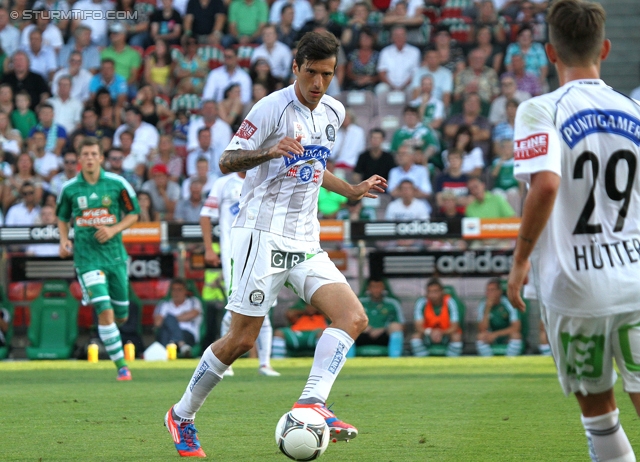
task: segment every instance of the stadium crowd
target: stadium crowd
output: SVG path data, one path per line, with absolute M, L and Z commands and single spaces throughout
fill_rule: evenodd
M 291 65 L 297 42 L 306 31 L 327 29 L 342 41 L 336 74 L 328 93 L 344 102 L 348 110 L 328 168 L 350 180 L 379 174 L 389 179 L 388 193 L 379 201 L 352 204 L 331 194 L 321 194 L 319 210 L 323 218 L 407 220 L 451 216 L 503 217 L 520 214 L 521 188 L 513 177 L 513 122 L 519 102 L 548 90 L 548 65 L 542 44 L 546 38 L 544 15 L 547 2 L 523 0 L 330 0 L 326 2 L 302 0 L 172 0 L 67 1 L 63 0 L 16 0 L 0 8 L 0 164 L 2 224 L 27 225 L 42 223 L 41 213 L 54 203 L 62 184 L 77 173 L 76 149 L 84 136 L 98 136 L 106 153 L 105 169 L 123 175 L 140 195 L 143 220 L 198 222 L 198 211 L 216 178 L 221 176 L 217 161 L 252 106 L 265 95 L 292 83 Z M 52 12 L 116 11 L 118 20 L 95 20 L 93 15 L 72 17 Z

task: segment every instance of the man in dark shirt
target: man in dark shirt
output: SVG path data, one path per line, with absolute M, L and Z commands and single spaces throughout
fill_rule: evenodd
M 214 45 L 218 45 L 222 37 L 222 33 L 226 20 L 227 11 L 222 0 L 188 0 L 186 15 L 183 22 L 185 36 L 191 35 L 197 38 L 199 43 Z
M 370 148 L 362 153 L 359 157 L 356 164 L 352 179 L 357 183 L 364 179 L 376 174 L 389 179 L 389 173 L 392 168 L 396 167 L 396 163 L 392 154 L 381 149 L 385 138 L 385 132 L 379 128 L 375 128 L 370 131 Z
M 31 109 L 35 110 L 36 106 L 51 96 L 49 87 L 43 77 L 29 70 L 30 65 L 28 55 L 22 51 L 17 51 L 11 59 L 10 72 L 6 73 L 2 79 L 1 83 L 5 83 L 11 86 L 14 95 L 16 95 L 21 91 L 27 91 L 31 98 Z
M 342 34 L 342 27 L 331 20 L 330 18 L 327 4 L 323 2 L 318 2 L 313 5 L 314 19 L 306 22 L 302 27 L 298 33 L 298 40 L 306 33 L 312 31 L 318 27 L 322 27 L 325 28 L 339 38 Z
M 114 134 L 114 130 L 110 128 L 98 125 L 98 116 L 94 108 L 86 108 L 83 112 L 82 117 L 81 126 L 72 133 L 69 138 L 69 142 L 67 148 L 71 148 L 71 144 L 78 133 L 87 137 L 94 137 L 100 140 L 104 152 L 107 152 L 111 147 Z

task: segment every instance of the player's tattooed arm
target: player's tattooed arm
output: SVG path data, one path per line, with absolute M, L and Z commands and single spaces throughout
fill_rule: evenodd
M 301 137 L 294 139 L 286 136 L 275 145 L 268 148 L 263 148 L 256 150 L 225 150 L 220 159 L 219 166 L 222 173 L 225 174 L 232 172 L 247 171 L 269 160 L 284 157 L 293 158 L 294 155 L 298 155 L 303 153 L 304 149 L 300 143 Z

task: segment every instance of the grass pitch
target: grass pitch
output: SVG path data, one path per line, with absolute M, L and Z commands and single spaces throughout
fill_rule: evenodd
M 459 461 L 588 461 L 587 447 L 575 399 L 562 396 L 551 357 L 489 358 L 462 357 L 453 359 L 437 358 L 414 359 L 360 358 L 348 360 L 328 400 L 339 417 L 359 428 L 360 434 L 352 443 L 331 444 L 321 461 Z M 167 461 L 180 459 L 162 422 L 166 410 L 180 398 L 198 361 L 182 360 L 166 363 L 132 362 L 133 382 L 117 383 L 115 366 L 106 360 L 96 365 L 78 361 L 0 362 L 0 461 Z M 200 440 L 210 459 L 221 461 L 286 461 L 274 442 L 275 424 L 300 394 L 311 365 L 311 358 L 273 361 L 283 377 L 275 378 L 258 376 L 256 360 L 240 360 L 234 366 L 237 375 L 224 379 L 205 403 L 196 420 Z M 640 452 L 640 420 L 617 384 L 621 420 L 633 446 Z

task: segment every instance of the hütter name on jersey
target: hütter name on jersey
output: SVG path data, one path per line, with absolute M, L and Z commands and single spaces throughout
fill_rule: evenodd
M 577 271 L 593 269 L 602 269 L 605 265 L 612 268 L 640 262 L 640 239 L 634 239 L 609 243 L 574 246 L 575 265 Z

